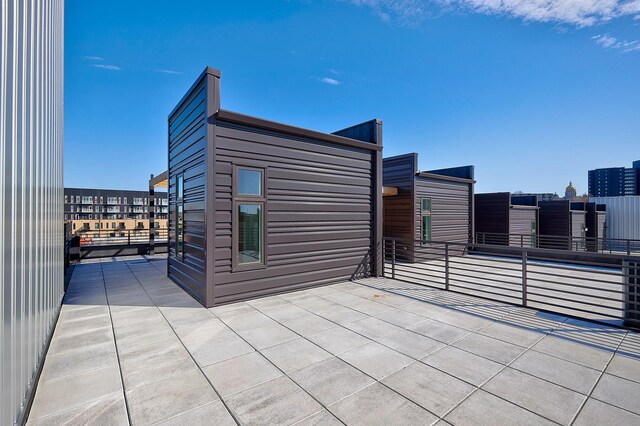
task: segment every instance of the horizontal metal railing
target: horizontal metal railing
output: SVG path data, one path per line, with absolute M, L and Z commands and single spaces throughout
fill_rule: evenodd
M 507 251 L 503 246 L 495 245 L 413 240 L 385 237 L 383 247 L 383 254 L 385 261 L 384 276 L 407 282 L 471 295 L 522 306 L 603 322 L 640 328 L 640 256 L 580 252 L 572 253 L 571 260 L 558 259 L 556 250 L 549 250 L 527 247 L 510 247 Z M 486 254 L 481 248 L 492 247 L 496 250 Z M 505 251 L 501 255 L 500 246 Z
M 118 245 L 149 244 L 150 229 L 146 228 L 127 229 L 121 228 L 117 229 L 97 230 L 83 229 L 76 231 L 76 236 L 80 239 L 79 243 L 81 247 L 90 247 L 101 246 Z M 155 243 L 159 243 L 166 242 L 168 237 L 168 230 L 165 228 L 156 228 L 154 234 L 154 239 Z
M 506 233 L 499 233 L 477 232 L 474 236 L 474 244 L 505 245 L 524 248 L 525 247 L 577 251 L 584 251 L 615 254 L 640 254 L 640 240 L 636 239 L 603 238 L 591 237 L 586 237 L 564 236 Z

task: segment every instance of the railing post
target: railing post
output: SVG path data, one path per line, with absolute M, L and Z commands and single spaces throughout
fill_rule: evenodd
M 521 248 L 525 247 L 523 245 L 523 234 L 521 234 L 520 237 Z
M 448 243 L 445 243 L 445 290 L 449 291 L 449 256 Z
M 392 279 L 395 279 L 395 267 L 396 247 L 396 240 L 394 239 L 392 239 L 392 256 L 391 263 L 392 275 Z
M 127 233 L 128 242 L 127 245 L 130 245 L 131 243 L 131 230 L 128 230 Z
M 627 239 L 627 255 L 630 256 L 631 252 L 630 239 Z
M 527 305 L 527 251 L 523 249 L 522 254 L 522 306 L 526 307 Z

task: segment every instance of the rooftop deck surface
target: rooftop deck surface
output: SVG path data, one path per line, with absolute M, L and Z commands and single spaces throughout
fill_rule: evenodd
M 28 424 L 216 424 L 382 425 L 421 424 L 594 424 L 640 424 L 640 334 L 621 329 L 382 278 L 348 282 L 208 309 L 201 306 L 165 276 L 166 262 L 162 257 L 130 257 L 77 264 L 44 365 Z

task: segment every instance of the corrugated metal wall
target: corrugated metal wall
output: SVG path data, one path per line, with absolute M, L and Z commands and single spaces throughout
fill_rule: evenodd
M 521 244 L 526 247 L 532 247 L 532 241 L 531 237 L 532 227 L 532 222 L 537 222 L 537 208 L 533 207 L 525 207 L 519 206 L 510 208 L 509 223 L 509 234 L 515 234 L 510 236 L 510 245 L 516 246 L 520 246 Z
M 624 196 L 620 197 L 591 197 L 589 201 L 606 205 L 607 227 L 607 233 L 606 238 L 619 239 L 640 239 L 640 196 Z
M 376 153 L 369 150 L 342 147 L 327 143 L 304 139 L 223 121 L 218 118 L 216 122 L 215 181 L 216 204 L 215 225 L 215 273 L 214 282 L 216 303 L 223 303 L 278 291 L 285 291 L 350 278 L 359 265 L 371 254 L 374 231 L 374 167 Z M 231 231 L 232 209 L 232 164 L 261 166 L 267 170 L 266 217 L 267 232 L 266 265 L 264 269 L 232 272 L 232 242 Z M 365 262 L 363 272 L 371 273 L 371 262 Z
M 61 304 L 64 277 L 63 242 L 63 73 L 64 1 L 2 0 L 0 21 L 2 52 L 0 59 L 0 278 L 0 316 L 2 323 L 0 330 L 0 377 L 1 391 L 0 424 L 10 425 L 23 418 L 27 398 L 33 389 L 35 377 Z

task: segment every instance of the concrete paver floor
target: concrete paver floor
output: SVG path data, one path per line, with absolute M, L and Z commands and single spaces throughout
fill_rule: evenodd
M 303 425 L 364 424 L 369 425 L 438 424 L 640 424 L 640 335 L 625 330 L 383 278 L 348 282 L 208 309 L 202 307 L 165 276 L 166 261 L 160 257 L 132 257 L 80 263 L 76 267 L 44 365 L 28 424 L 216 424 L 298 424 Z

